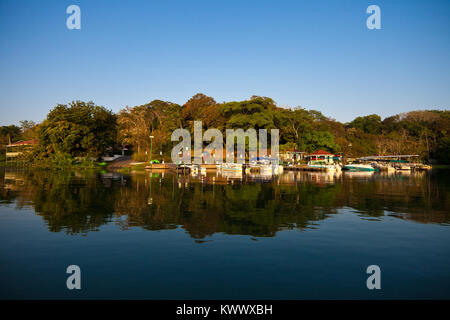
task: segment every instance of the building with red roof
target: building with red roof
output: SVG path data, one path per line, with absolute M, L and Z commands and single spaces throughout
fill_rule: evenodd
M 34 145 L 38 144 L 38 140 L 36 139 L 33 140 L 24 140 L 9 144 L 9 145 L 6 146 L 9 147 L 22 146 L 27 145 Z
M 323 150 L 319 150 L 317 151 L 316 151 L 310 154 L 310 156 L 316 155 L 314 156 L 327 155 L 333 155 L 333 154 Z
M 11 158 L 15 158 L 19 156 L 25 151 L 29 150 L 34 146 L 38 144 L 38 140 L 34 139 L 35 140 L 24 140 L 12 143 L 6 146 L 6 159 Z
M 307 158 L 310 161 L 322 161 L 328 164 L 333 164 L 335 161 L 338 162 L 342 161 L 342 156 L 338 154 L 334 154 L 323 150 L 318 150 L 308 155 Z

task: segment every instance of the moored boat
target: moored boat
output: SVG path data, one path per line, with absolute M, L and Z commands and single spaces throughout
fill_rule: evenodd
M 336 171 L 340 172 L 341 168 L 339 164 L 341 160 L 341 156 L 333 154 L 323 150 L 320 150 L 310 154 L 307 158 L 308 160 L 307 167 L 315 171 L 336 172 Z
M 309 163 L 308 166 L 310 168 L 322 169 L 323 171 L 330 172 L 334 172 L 336 171 L 336 167 L 335 165 L 323 164 L 317 164 L 319 163 L 313 164 Z
M 224 163 L 220 165 L 220 170 L 223 172 L 233 172 L 242 173 L 243 171 L 243 165 L 238 163 Z
M 249 171 L 254 173 L 258 173 L 262 175 L 266 175 L 281 174 L 283 171 L 283 166 L 279 165 L 278 163 L 278 159 L 263 157 L 255 157 L 250 160 L 249 165 Z
M 411 166 L 408 164 L 398 164 L 395 166 L 396 170 L 405 171 L 411 171 Z
M 346 164 L 342 169 L 342 170 L 349 171 L 375 171 L 375 170 L 371 165 L 361 164 Z

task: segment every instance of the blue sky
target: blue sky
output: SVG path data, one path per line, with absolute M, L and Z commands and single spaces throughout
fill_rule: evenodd
M 383 117 L 415 109 L 450 109 L 450 1 L 378 1 L 319 1 L 248 0 L 206 1 L 116 1 L 110 0 L 68 1 L 62 0 L 44 1 L 0 1 L 0 125 L 15 123 L 25 119 L 39 121 L 44 119 L 48 111 L 58 103 L 67 103 L 73 100 L 90 100 L 116 111 L 126 106 L 140 105 L 157 98 L 182 104 L 198 91 L 211 96 L 219 102 L 246 99 L 253 95 L 270 96 L 281 106 L 300 106 L 320 110 L 326 115 L 343 122 L 350 121 L 356 116 L 377 113 Z M 81 7 L 81 30 L 67 30 L 66 25 L 66 7 L 75 3 Z M 381 30 L 369 30 L 366 26 L 366 9 L 371 3 L 381 7 Z

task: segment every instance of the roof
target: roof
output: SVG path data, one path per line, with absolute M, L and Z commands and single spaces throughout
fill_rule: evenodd
M 319 150 L 317 151 L 316 151 L 310 154 L 311 155 L 335 155 L 333 154 L 323 150 Z
M 419 155 L 387 155 L 383 156 L 370 156 L 357 158 L 360 160 L 378 160 L 383 159 L 400 158 L 406 158 L 419 157 Z
M 33 140 L 19 141 L 8 145 L 8 147 L 18 146 L 23 145 L 33 145 L 38 144 L 38 140 L 35 139 Z

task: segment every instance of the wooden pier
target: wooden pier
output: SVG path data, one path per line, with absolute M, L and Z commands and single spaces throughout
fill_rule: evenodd
M 175 170 L 177 169 L 177 165 L 172 163 L 166 163 L 158 164 L 154 163 L 145 167 L 146 170 Z

